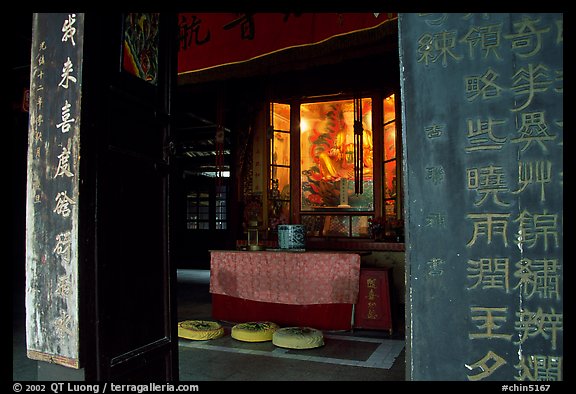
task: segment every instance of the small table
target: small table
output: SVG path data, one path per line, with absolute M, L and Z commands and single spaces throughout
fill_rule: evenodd
M 354 305 L 358 300 L 360 269 L 360 255 L 355 253 L 341 252 L 330 252 L 254 251 L 211 251 L 210 291 L 212 295 L 212 315 L 215 319 L 233 322 L 268 320 L 283 326 L 293 325 L 304 326 L 327 330 L 350 330 L 353 326 Z

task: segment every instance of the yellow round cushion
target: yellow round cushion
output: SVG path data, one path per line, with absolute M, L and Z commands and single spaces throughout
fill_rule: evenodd
M 272 340 L 272 335 L 279 327 L 278 325 L 272 322 L 264 321 L 266 322 L 247 322 L 238 324 L 232 327 L 231 332 L 232 338 L 242 341 L 251 342 L 260 342 Z
M 292 349 L 308 349 L 320 347 L 324 345 L 323 335 L 321 331 L 310 327 L 287 327 L 276 330 L 273 335 L 272 342 L 275 346 Z
M 218 338 L 224 336 L 224 328 L 218 323 L 213 321 L 199 320 L 187 320 L 178 323 L 178 336 L 184 338 L 194 340 L 206 340 Z

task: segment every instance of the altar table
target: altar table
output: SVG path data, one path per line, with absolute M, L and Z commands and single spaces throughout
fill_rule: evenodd
M 214 319 L 232 322 L 263 321 L 272 321 L 282 326 L 307 326 L 324 330 L 350 330 L 353 326 L 353 307 L 358 300 L 360 268 L 360 254 L 337 252 L 250 251 L 211 251 L 210 291 L 212 295 L 212 315 Z

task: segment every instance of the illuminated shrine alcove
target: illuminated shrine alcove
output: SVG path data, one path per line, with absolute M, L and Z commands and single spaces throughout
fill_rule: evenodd
M 383 98 L 379 93 L 357 97 L 349 95 L 303 100 L 293 103 L 271 103 L 270 108 L 272 135 L 270 146 L 269 217 L 271 226 L 285 222 L 290 218 L 295 218 L 305 225 L 309 237 L 340 237 L 369 238 L 374 235 L 373 222 L 393 224 L 400 227 L 401 220 L 397 157 L 396 95 L 392 93 Z M 290 182 L 299 182 L 297 187 Z

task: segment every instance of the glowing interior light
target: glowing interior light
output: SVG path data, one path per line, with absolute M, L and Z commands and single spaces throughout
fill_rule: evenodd
M 300 124 L 300 132 L 303 133 L 307 132 L 308 131 L 310 127 L 308 121 L 305 119 L 301 119 Z

